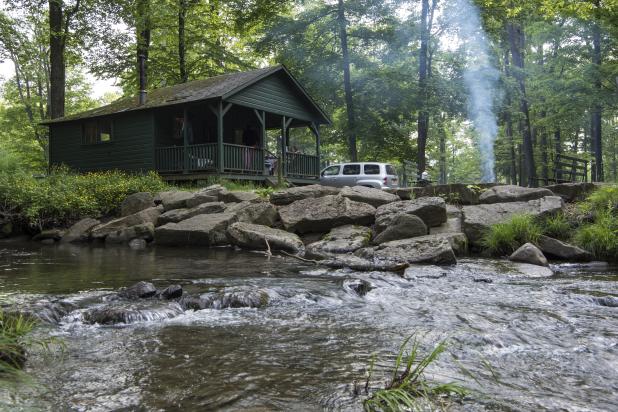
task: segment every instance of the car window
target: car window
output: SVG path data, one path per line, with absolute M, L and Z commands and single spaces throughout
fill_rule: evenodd
M 386 165 L 386 171 L 387 175 L 397 175 L 395 168 L 391 165 Z
M 325 176 L 329 176 L 338 175 L 340 170 L 340 166 L 330 166 L 323 171 L 322 175 Z
M 380 165 L 376 164 L 365 164 L 364 167 L 364 174 L 367 175 L 379 175 L 380 173 Z
M 360 165 L 358 164 L 352 164 L 348 165 L 344 165 L 343 170 L 343 175 L 359 175 L 360 173 Z

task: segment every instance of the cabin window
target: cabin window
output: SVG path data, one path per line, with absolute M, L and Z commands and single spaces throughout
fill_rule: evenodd
M 98 120 L 94 120 L 86 121 L 82 126 L 82 144 L 96 144 L 110 142 L 112 139 L 112 123 L 110 119 L 100 119 Z

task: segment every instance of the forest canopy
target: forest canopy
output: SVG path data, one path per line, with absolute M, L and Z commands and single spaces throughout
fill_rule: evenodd
M 412 174 L 427 170 L 433 180 L 444 183 L 492 180 L 533 186 L 557 178 L 554 169 L 557 156 L 575 156 L 589 161 L 589 178 L 596 181 L 617 181 L 618 99 L 618 0 L 553 1 L 549 0 L 421 0 L 417 1 L 335 0 L 284 1 L 280 0 L 6 0 L 0 8 L 0 58 L 6 74 L 0 90 L 0 168 L 22 168 L 42 173 L 47 167 L 48 131 L 39 122 L 92 108 L 138 92 L 235 71 L 284 64 L 329 114 L 334 124 L 322 128 L 322 157 L 325 162 L 349 160 L 390 161 Z M 122 94 L 93 98 L 92 82 L 96 79 L 114 79 Z M 295 146 L 303 146 L 302 135 Z

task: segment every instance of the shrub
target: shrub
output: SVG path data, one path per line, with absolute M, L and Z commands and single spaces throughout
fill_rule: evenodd
M 559 213 L 546 218 L 541 222 L 542 232 L 546 235 L 555 238 L 563 240 L 567 240 L 571 237 L 574 226 L 569 220 L 563 213 Z
M 581 227 L 574 235 L 574 240 L 577 245 L 592 253 L 596 258 L 618 261 L 618 217 L 613 214 L 609 211 L 604 212 L 596 215 L 594 223 L 587 224 Z
M 47 177 L 37 178 L 25 172 L 7 173 L 0 172 L 0 212 L 17 215 L 28 225 L 42 229 L 49 226 L 67 224 L 86 216 L 97 216 L 113 214 L 117 212 L 122 201 L 129 194 L 142 191 L 154 193 L 165 189 L 167 186 L 156 173 L 152 172 L 144 175 L 126 173 L 118 171 L 97 172 L 84 174 L 72 173 L 61 167 Z
M 542 233 L 542 229 L 532 215 L 513 215 L 510 220 L 493 225 L 485 234 L 482 240 L 483 245 L 493 254 L 510 254 L 525 243 L 530 242 L 535 243 Z
M 590 194 L 585 201 L 580 204 L 580 209 L 585 212 L 590 213 L 594 215 L 601 214 L 608 212 L 614 213 L 618 212 L 618 186 L 614 185 L 607 185 L 599 188 Z

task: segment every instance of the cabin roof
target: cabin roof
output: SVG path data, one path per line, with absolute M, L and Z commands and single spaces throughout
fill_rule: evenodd
M 270 67 L 242 72 L 230 73 L 156 89 L 149 91 L 145 103 L 140 106 L 137 96 L 121 98 L 107 105 L 86 111 L 59 118 L 44 121 L 40 124 L 47 125 L 110 115 L 138 110 L 142 110 L 219 98 L 224 99 L 233 95 L 260 80 L 274 73 L 281 71 L 287 74 L 297 88 L 320 115 L 325 123 L 329 124 L 331 120 L 300 84 L 282 64 Z

